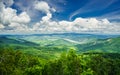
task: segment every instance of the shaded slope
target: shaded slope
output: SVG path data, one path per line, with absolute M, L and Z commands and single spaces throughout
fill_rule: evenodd
M 1 46 L 6 45 L 13 45 L 18 46 L 16 45 L 23 46 L 40 46 L 38 44 L 24 40 L 20 39 L 13 39 L 3 36 L 5 37 L 0 37 L 0 44 Z

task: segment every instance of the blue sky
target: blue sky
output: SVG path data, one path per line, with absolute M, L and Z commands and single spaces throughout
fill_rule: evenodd
M 120 0 L 0 0 L 0 34 L 32 34 L 36 33 L 40 34 L 45 33 L 81 33 L 100 34 L 120 34 Z

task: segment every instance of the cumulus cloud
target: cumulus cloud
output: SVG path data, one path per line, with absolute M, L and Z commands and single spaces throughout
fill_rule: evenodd
M 30 19 L 29 14 L 28 16 L 26 12 L 22 12 L 20 15 L 16 16 L 15 15 L 12 19 L 13 22 L 21 23 L 25 23 L 23 24 L 28 23 L 30 22 Z
M 52 17 L 52 13 L 50 12 L 55 12 L 56 10 L 52 7 L 49 6 L 47 2 L 43 1 L 36 1 L 34 5 L 34 7 L 37 11 L 38 10 L 43 12 L 47 15 L 42 17 L 42 21 L 40 22 L 45 22 L 51 19 Z
M 21 14 L 17 15 L 16 12 L 18 12 L 14 9 L 7 7 L 9 8 L 4 8 L 2 12 L 1 11 L 0 19 L 2 23 L 6 25 L 7 24 L 9 24 L 13 22 L 22 23 L 29 23 L 30 21 L 30 19 L 29 14 L 28 16 L 26 12 L 22 12 Z
M 9 8 L 4 8 L 3 11 L 1 11 L 0 17 L 2 18 L 0 19 L 2 23 L 6 25 L 7 24 L 9 24 L 12 20 L 13 17 L 16 16 L 16 10 L 13 9 L 8 7 Z
M 9 33 L 7 32 L 12 33 L 68 33 L 72 32 L 79 33 L 90 33 L 107 34 L 120 34 L 120 23 L 115 23 L 111 22 L 107 19 L 103 19 L 89 18 L 79 18 L 81 17 L 74 19 L 76 20 L 70 21 L 63 20 L 61 21 L 56 21 L 52 20 L 52 13 L 57 11 L 54 8 L 49 6 L 47 2 L 43 1 L 35 1 L 34 6 L 33 6 L 35 10 L 45 13 L 46 15 L 41 18 L 41 20 L 40 20 L 34 24 L 29 26 L 30 22 L 31 24 L 31 19 L 29 15 L 24 11 L 19 14 L 17 14 L 17 10 L 15 9 L 13 9 L 9 7 L 10 5 L 14 3 L 15 2 L 8 2 L 9 6 L 8 5 L 7 8 L 3 1 L 1 1 L 0 4 L 0 33 L 4 32 Z M 13 0 L 9 0 L 11 1 Z
M 0 24 L 0 29 L 3 29 L 4 27 L 4 25 L 2 24 Z
M 36 7 L 40 7 L 39 12 L 40 11 L 44 11 L 42 12 L 46 13 L 46 16 L 43 16 L 41 21 L 36 23 L 35 26 L 34 24 L 32 30 L 36 32 L 43 33 L 62 33 L 67 32 L 67 33 L 71 32 L 84 33 L 97 33 L 101 34 L 99 33 L 103 34 L 101 33 L 106 34 L 118 34 L 120 33 L 119 30 L 120 25 L 119 27 L 119 25 L 115 23 L 111 23 L 108 19 L 104 19 L 88 18 L 76 18 L 75 20 L 71 21 L 64 21 L 66 20 L 60 21 L 55 21 L 51 20 L 52 16 L 51 12 L 49 11 L 53 8 L 50 8 L 50 6 L 42 1 L 43 2 L 38 2 L 38 6 L 37 4 Z M 41 7 L 45 8 L 47 9 L 45 10 L 46 9 L 42 9 Z M 44 7 L 43 6 L 42 4 L 44 4 Z
M 70 32 L 85 33 L 91 33 L 106 34 L 116 34 L 114 33 L 118 34 L 120 33 L 119 30 L 120 26 L 118 24 L 114 23 L 112 23 L 106 19 L 103 19 L 99 20 L 95 18 L 85 18 L 87 19 L 83 18 L 76 18 L 75 20 L 70 22 L 71 21 L 57 21 L 59 22 L 50 20 L 48 21 L 40 21 L 40 22 L 35 24 L 33 27 L 33 29 L 39 31 L 37 32 L 48 33 L 60 33 L 65 32 L 69 33 Z
M 48 4 L 46 2 L 42 1 L 36 1 L 34 5 L 34 8 L 40 11 L 42 11 L 46 13 L 50 13 L 50 8 Z
M 9 26 L 11 29 L 12 30 L 16 32 L 20 32 L 19 31 L 23 32 L 27 32 L 29 29 L 27 25 L 18 23 L 16 22 L 14 22 L 9 25 Z
M 30 20 L 31 20 L 29 16 L 26 12 L 21 12 L 18 16 L 17 11 L 16 9 L 13 9 L 9 7 L 5 7 L 4 1 L 2 1 L 1 0 L 0 5 L 1 3 L 0 8 L 2 8 L 0 11 L 0 30 L 1 28 L 4 32 L 8 31 L 12 31 L 16 32 L 14 31 L 28 30 L 29 29 L 27 24 L 29 24 Z M 5 3 L 10 5 L 13 4 L 12 0 L 8 0 L 10 1 L 7 2 Z

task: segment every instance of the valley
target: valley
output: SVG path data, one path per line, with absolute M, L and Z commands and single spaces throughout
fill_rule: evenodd
M 70 33 L 72 34 L 68 33 L 70 34 L 46 34 L 42 35 L 44 34 L 39 35 L 35 34 L 31 35 L 1 35 L 0 38 L 0 48 L 3 49 L 1 48 L 6 48 L 6 46 L 11 48 L 15 50 L 21 50 L 23 53 L 37 56 L 43 57 L 47 59 L 50 58 L 55 58 L 59 57 L 61 53 L 65 52 L 65 53 L 72 49 L 73 50 L 75 50 L 78 54 L 82 53 L 91 52 L 95 52 L 112 53 L 119 53 L 120 51 L 120 45 L 119 47 L 120 41 L 120 37 L 116 35 L 117 36 L 109 35 L 99 35 L 83 34 L 76 34 Z
M 33 34 L 35 35 L 0 35 L 0 74 L 3 75 L 103 75 L 119 75 L 120 73 L 120 47 L 120 36 L 118 35 L 101 35 L 81 34 L 43 34 L 39 35 Z

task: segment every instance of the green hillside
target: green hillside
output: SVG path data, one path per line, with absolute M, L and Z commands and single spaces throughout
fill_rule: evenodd
M 44 58 L 49 59 L 47 58 L 52 58 L 59 57 L 59 55 L 63 52 L 68 52 L 66 51 L 72 47 L 61 45 L 58 43 L 59 41 L 58 42 L 54 42 L 54 45 L 51 45 L 50 41 L 48 46 L 48 44 L 46 45 L 41 46 L 41 44 L 36 43 L 28 41 L 21 39 L 12 38 L 6 37 L 0 37 L 0 50 L 6 49 L 10 48 L 16 50 L 20 50 L 24 53 L 30 55 L 38 56 Z M 61 44 L 63 44 L 62 42 Z M 57 45 L 58 44 L 60 45 Z
M 80 41 L 76 41 L 64 38 L 54 39 L 54 40 L 50 38 L 50 39 L 45 38 L 44 40 L 40 38 L 41 39 L 35 39 L 29 38 L 32 40 L 27 40 L 20 36 L 16 38 L 16 37 L 13 36 L 11 37 L 4 36 L 0 37 L 0 75 L 120 75 L 120 37 L 103 39 L 99 39 L 90 41 L 85 43 L 79 44 Z
M 38 44 L 28 41 L 21 39 L 17 39 L 4 37 L 0 37 L 0 42 L 1 46 L 3 44 L 16 44 L 29 46 L 37 46 Z
M 113 38 L 103 39 L 99 39 L 96 41 L 90 43 L 84 44 L 79 44 L 75 46 L 77 47 L 79 52 L 102 52 L 115 53 L 120 53 L 120 37 L 116 37 L 118 38 Z
M 21 50 L 23 53 L 36 56 L 42 57 L 47 59 L 50 58 L 54 58 L 59 57 L 61 53 L 66 52 L 71 49 L 76 50 L 79 55 L 79 53 L 90 52 L 97 52 L 114 53 L 120 53 L 120 37 L 113 38 L 101 39 L 93 40 L 90 42 L 91 41 L 81 44 L 79 44 L 79 41 L 70 40 L 65 38 L 59 38 L 55 39 L 54 37 L 54 39 L 50 38 L 47 39 L 47 38 L 36 37 L 34 38 L 30 37 L 30 38 L 27 37 L 29 40 L 29 41 L 25 39 L 23 38 L 25 37 L 19 38 L 19 37 L 17 38 L 13 36 L 11 37 L 3 36 L 5 37 L 1 36 L 3 37 L 0 37 L 0 49 L 6 48 L 10 48 L 9 47 L 15 50 Z M 34 39 L 37 41 L 36 43 L 34 40 Z M 31 42 L 30 40 L 31 39 Z
M 75 51 L 71 50 L 67 53 L 62 53 L 59 58 L 55 59 L 46 59 L 36 56 L 31 55 L 27 55 L 23 53 L 19 50 L 16 51 L 11 49 L 7 49 L 0 51 L 0 75 L 120 75 L 120 54 L 116 53 L 85 53 L 78 55 Z

